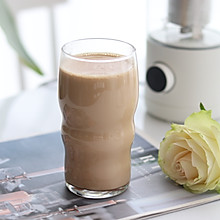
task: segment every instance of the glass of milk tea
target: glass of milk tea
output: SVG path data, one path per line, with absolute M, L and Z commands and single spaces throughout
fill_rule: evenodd
M 127 189 L 130 181 L 131 163 L 130 152 L 135 133 L 134 116 L 138 99 L 138 73 L 136 55 L 136 50 L 132 45 L 122 41 L 110 39 L 81 39 L 67 43 L 62 47 L 61 54 L 59 72 L 59 103 L 63 118 L 61 132 L 65 150 L 65 179 L 67 188 L 75 194 L 87 198 L 106 198 L 118 195 Z

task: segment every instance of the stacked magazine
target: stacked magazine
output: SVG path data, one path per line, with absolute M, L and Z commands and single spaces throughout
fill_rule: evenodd
M 128 190 L 121 195 L 107 199 L 96 200 L 90 199 L 85 199 L 77 196 L 68 191 L 65 185 L 64 178 L 64 149 L 61 138 L 60 131 L 52 133 L 33 137 L 0 143 L 0 219 L 87 219 L 145 219 L 214 201 L 220 199 L 220 195 L 213 192 L 197 195 L 188 192 L 181 187 L 177 185 L 164 175 L 157 162 L 158 150 L 140 135 L 136 133 L 134 142 L 131 151 L 131 163 L 132 161 L 131 181 Z

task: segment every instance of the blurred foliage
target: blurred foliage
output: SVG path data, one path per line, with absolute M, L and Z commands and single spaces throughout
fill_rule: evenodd
M 43 75 L 43 73 L 36 63 L 35 62 L 28 53 L 25 48 L 20 39 L 16 25 L 16 23 L 12 14 L 5 1 L 6 0 L 0 0 L 0 26 L 5 34 L 7 39 L 9 43 L 16 52 L 23 63 L 30 68 L 40 75 Z

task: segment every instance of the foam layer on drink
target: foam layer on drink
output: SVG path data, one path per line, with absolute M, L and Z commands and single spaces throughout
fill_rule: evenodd
M 100 54 L 85 54 L 76 56 L 80 59 L 68 59 L 61 62 L 59 77 L 59 101 L 62 112 L 63 112 L 62 135 L 65 146 L 65 174 L 67 183 L 82 188 L 93 190 L 111 190 L 126 185 L 130 179 L 130 150 L 134 135 L 134 127 L 133 116 L 136 108 L 138 95 L 138 82 L 136 65 L 133 59 L 125 59 L 116 54 L 108 54 L 102 53 Z M 114 62 L 109 62 L 109 60 L 114 60 Z M 90 62 L 95 60 L 98 62 Z

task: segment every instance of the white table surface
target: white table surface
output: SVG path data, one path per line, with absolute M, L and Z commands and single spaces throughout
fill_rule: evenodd
M 34 90 L 26 91 L 16 96 L 5 99 L 0 101 L 0 142 L 15 139 L 53 132 L 60 130 L 61 122 L 61 115 L 57 98 L 57 82 L 51 82 Z M 158 148 L 160 142 L 164 136 L 166 131 L 170 128 L 170 123 L 154 118 L 147 114 L 147 108 L 145 102 L 145 84 L 140 85 L 139 101 L 135 117 L 136 128 L 147 137 L 148 141 Z M 204 220 L 209 219 L 211 220 L 220 219 L 219 208 L 220 210 L 220 201 L 219 201 L 189 209 L 153 218 L 161 220 L 185 219 Z

